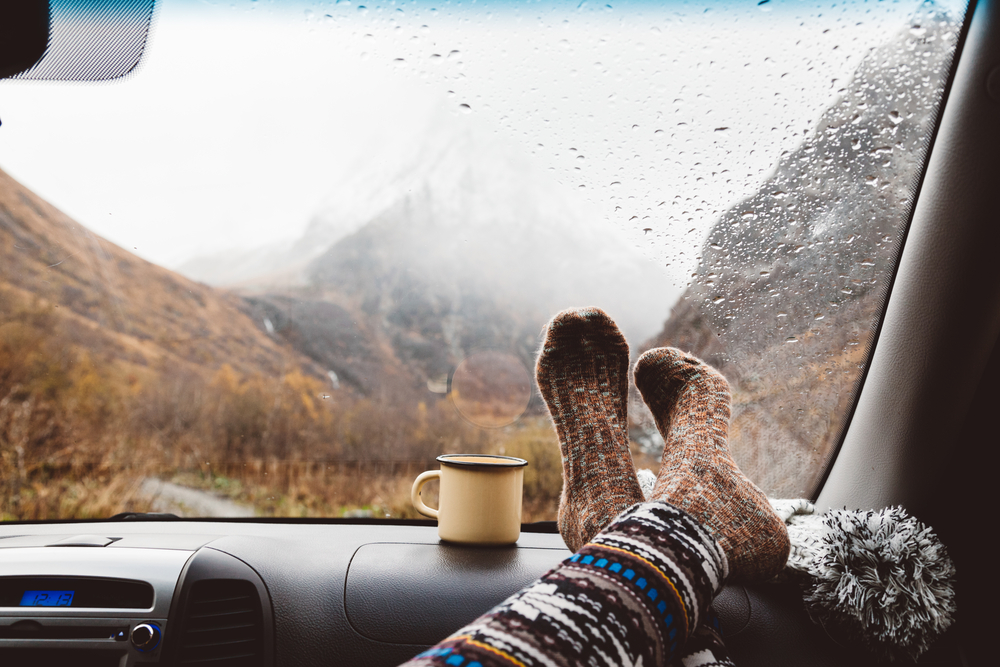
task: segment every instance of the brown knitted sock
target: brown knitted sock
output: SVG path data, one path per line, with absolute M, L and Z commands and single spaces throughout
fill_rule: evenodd
M 627 429 L 627 391 L 629 356 L 627 343 L 610 317 L 597 307 L 563 310 L 549 323 L 546 338 L 536 366 L 536 380 L 557 430 L 563 462 L 563 487 L 557 516 L 560 532 L 569 549 L 576 551 L 589 541 L 621 512 L 644 499 L 638 483 L 629 448 Z
M 645 352 L 637 362 L 634 373 L 636 385 L 652 413 L 666 444 L 652 499 L 663 500 L 683 509 L 708 528 L 719 542 L 729 561 L 730 580 L 747 582 L 771 578 L 783 568 L 789 552 L 789 538 L 783 522 L 774 512 L 765 494 L 740 471 L 731 457 L 727 444 L 731 405 L 729 385 L 720 373 L 696 358 L 673 348 L 658 348 Z

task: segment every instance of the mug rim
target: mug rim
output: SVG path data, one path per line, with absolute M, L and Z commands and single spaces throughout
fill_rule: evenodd
M 445 454 L 436 457 L 436 461 L 443 465 L 447 465 L 470 468 L 518 468 L 528 466 L 528 461 L 522 458 L 499 455 L 473 454 Z M 465 459 L 493 459 L 490 461 L 470 461 L 466 460 L 462 461 L 453 459 L 450 457 L 461 457 Z M 496 459 L 504 459 L 504 461 L 496 461 Z

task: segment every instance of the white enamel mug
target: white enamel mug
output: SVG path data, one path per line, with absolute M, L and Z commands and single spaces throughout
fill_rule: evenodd
M 426 516 L 437 519 L 439 538 L 447 541 L 472 544 L 509 544 L 517 541 L 520 533 L 524 466 L 529 462 L 519 458 L 503 456 L 467 454 L 441 455 L 436 460 L 442 465 L 440 470 L 423 472 L 415 480 L 411 490 L 411 500 L 417 511 Z M 440 479 L 439 508 L 428 507 L 420 497 L 421 487 L 432 479 Z

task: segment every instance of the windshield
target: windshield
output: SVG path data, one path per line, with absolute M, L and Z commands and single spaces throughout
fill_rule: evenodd
M 966 8 L 963 2 L 455 2 L 258 2 L 157 2 L 148 35 L 122 19 L 146 44 L 139 66 L 111 81 L 90 84 L 31 79 L 0 81 L 0 513 L 5 520 L 104 517 L 127 511 L 165 511 L 188 516 L 325 516 L 415 518 L 409 485 L 443 453 L 490 453 L 526 458 L 524 521 L 554 519 L 561 485 L 559 446 L 533 379 L 534 357 L 546 319 L 567 306 L 598 305 L 619 322 L 634 355 L 659 344 L 687 349 L 723 371 L 735 392 L 731 444 L 737 463 L 772 497 L 811 496 L 836 450 L 870 351 L 931 140 Z M 637 394 L 629 404 L 635 464 L 655 470 L 664 444 Z

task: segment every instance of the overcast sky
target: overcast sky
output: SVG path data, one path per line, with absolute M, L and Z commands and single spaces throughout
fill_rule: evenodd
M 145 258 L 169 267 L 206 252 L 257 246 L 297 236 L 324 204 L 353 194 L 337 187 L 366 159 L 393 160 L 437 114 L 466 119 L 519 145 L 609 224 L 609 233 L 627 233 L 657 261 L 670 265 L 675 286 L 685 283 L 707 228 L 721 211 L 753 192 L 783 152 L 793 150 L 844 86 L 865 54 L 904 27 L 917 2 L 617 3 L 379 3 L 169 2 L 160 3 L 142 67 L 124 81 L 101 84 L 0 82 L 0 166 L 83 224 Z

